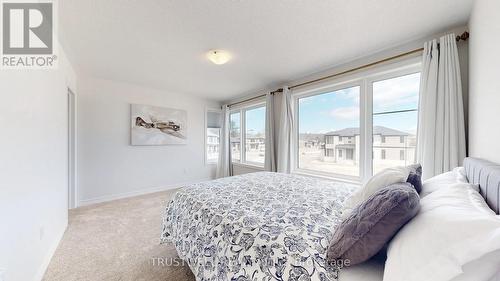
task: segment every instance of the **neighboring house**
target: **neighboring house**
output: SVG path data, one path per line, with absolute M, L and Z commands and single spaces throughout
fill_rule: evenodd
M 215 128 L 209 128 L 211 129 L 207 129 L 207 153 L 211 154 L 215 154 L 218 153 L 219 149 L 219 130 L 221 129 Z
M 359 132 L 359 128 L 346 128 L 340 130 L 329 132 L 325 134 L 325 149 L 324 160 L 326 161 L 339 163 L 340 162 L 348 162 L 357 163 L 359 160 L 359 151 L 360 143 Z
M 323 149 L 325 144 L 325 135 L 323 134 L 302 133 L 301 133 L 299 137 L 299 147 L 304 148 L 319 149 Z
M 416 140 L 415 136 L 405 132 L 381 126 L 375 126 L 373 129 L 373 161 L 393 161 L 398 164 L 402 162 L 405 163 L 413 163 L 415 158 L 415 152 Z M 348 162 L 355 164 L 359 161 L 360 140 L 359 135 L 359 128 L 347 128 L 325 134 L 325 161 L 329 161 L 337 163 Z
M 249 151 L 255 150 L 259 151 L 265 149 L 265 136 L 264 138 L 263 134 L 257 134 L 255 135 L 247 135 L 246 138 L 246 150 Z
M 237 151 L 241 151 L 240 137 L 230 137 L 231 148 L 233 153 Z
M 246 151 L 259 151 L 264 149 L 265 147 L 265 137 L 264 137 L 260 135 L 253 136 L 247 135 L 246 140 Z M 240 138 L 238 137 L 231 137 L 230 139 L 232 151 L 241 151 L 241 147 Z

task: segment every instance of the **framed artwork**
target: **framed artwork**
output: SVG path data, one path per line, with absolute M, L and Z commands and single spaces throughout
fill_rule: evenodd
M 186 144 L 187 138 L 187 112 L 184 110 L 145 105 L 131 104 L 131 145 L 159 145 L 182 144 Z

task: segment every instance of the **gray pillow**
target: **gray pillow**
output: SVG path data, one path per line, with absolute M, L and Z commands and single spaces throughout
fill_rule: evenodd
M 420 164 L 414 164 L 406 167 L 409 169 L 409 175 L 407 179 L 407 182 L 413 185 L 419 195 L 422 190 L 422 182 L 421 178 L 422 174 L 422 168 Z
M 356 207 L 352 212 L 338 227 L 335 231 L 331 242 L 328 249 L 327 256 L 329 262 L 336 262 L 340 260 L 346 265 L 349 259 L 350 265 L 359 264 L 369 259 L 380 251 L 386 243 L 390 241 L 400 228 L 416 215 L 420 207 L 420 198 L 414 187 L 409 183 L 397 183 L 381 189 L 372 195 L 365 201 Z

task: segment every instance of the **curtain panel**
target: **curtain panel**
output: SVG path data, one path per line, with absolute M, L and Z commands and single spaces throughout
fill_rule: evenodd
M 224 105 L 222 108 L 222 113 L 221 120 L 222 118 L 221 127 L 219 147 L 219 155 L 217 169 L 216 174 L 216 178 L 221 178 L 231 176 L 233 175 L 231 160 L 230 132 L 230 110 L 228 105 Z
M 274 99 L 274 95 L 270 93 L 266 93 L 266 107 L 265 134 L 266 138 L 265 147 L 265 156 L 264 167 L 266 171 L 275 172 L 277 171 L 276 163 L 275 132 L 275 120 L 274 116 L 275 112 Z
M 462 164 L 461 161 L 466 157 L 465 128 L 464 112 L 458 50 L 454 34 L 450 34 L 440 38 L 439 45 L 436 39 L 425 43 L 424 46 L 420 90 L 419 113 L 419 120 L 417 132 L 417 160 L 422 166 L 424 179 L 446 172 Z
M 292 137 L 294 125 L 292 102 L 291 92 L 287 87 L 283 87 L 282 99 L 281 108 L 280 129 L 278 145 L 278 152 L 277 171 L 283 173 L 290 173 L 292 168 Z

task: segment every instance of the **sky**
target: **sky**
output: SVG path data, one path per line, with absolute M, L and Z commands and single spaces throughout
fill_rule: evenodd
M 260 133 L 264 134 L 265 130 L 265 107 L 260 107 L 254 109 L 248 110 L 245 112 L 246 116 L 246 122 L 247 122 L 246 126 L 247 134 L 255 134 Z M 233 121 L 237 124 L 239 124 L 240 120 L 240 118 L 239 114 L 232 114 L 231 117 L 231 121 Z
M 262 135 L 265 131 L 265 114 L 266 112 L 265 107 L 259 107 L 259 108 L 248 110 L 246 112 L 246 130 L 248 134 L 253 133 L 262 133 Z
M 349 88 L 314 96 L 299 99 L 299 129 L 300 133 L 324 133 L 350 127 L 359 127 L 360 117 L 359 103 L 360 95 L 360 86 Z M 418 73 L 373 83 L 373 112 L 376 113 L 418 108 L 418 97 L 420 78 L 420 74 Z M 412 133 L 416 133 L 417 116 L 417 112 L 410 112 L 408 113 L 403 113 L 379 115 L 374 116 L 373 120 L 374 126 L 383 126 Z
M 299 99 L 299 129 L 300 133 L 324 133 L 350 127 L 359 127 L 360 117 L 360 109 L 359 105 L 360 95 L 360 87 L 358 86 L 335 91 Z M 376 113 L 418 108 L 418 100 L 420 77 L 420 73 L 379 81 L 373 83 L 373 112 Z M 400 113 L 377 115 L 373 116 L 373 122 L 375 126 L 383 126 L 415 134 L 417 123 L 417 112 L 409 112 L 405 113 Z M 264 133 L 265 129 L 265 107 L 258 108 L 246 111 L 247 133 Z M 232 115 L 235 121 L 239 123 L 239 119 L 237 115 Z

